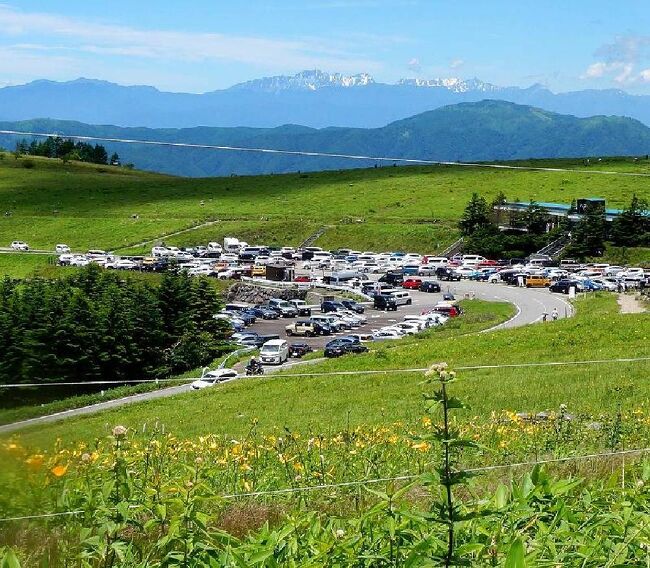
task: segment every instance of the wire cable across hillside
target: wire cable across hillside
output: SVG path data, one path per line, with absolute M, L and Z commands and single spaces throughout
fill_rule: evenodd
M 413 158 L 361 155 L 298 150 L 289 150 L 255 147 L 246 147 L 147 140 L 114 138 L 97 136 L 39 132 L 7 130 L 0 130 L 0 134 L 39 137 L 56 137 L 87 141 L 98 141 L 127 144 L 135 144 L 179 148 L 201 149 L 283 155 L 311 157 L 317 157 L 411 164 L 416 165 L 434 165 L 513 170 L 590 174 L 633 177 L 650 177 L 650 173 L 632 172 L 623 172 L 603 170 L 593 170 L 514 165 L 491 163 L 432 160 Z

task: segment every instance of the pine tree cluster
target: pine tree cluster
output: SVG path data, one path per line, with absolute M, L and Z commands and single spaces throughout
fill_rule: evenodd
M 72 160 L 105 165 L 109 163 L 108 155 L 104 146 L 98 144 L 94 145 L 82 142 L 75 142 L 70 139 L 65 139 L 58 137 L 49 137 L 40 143 L 34 140 L 29 144 L 26 139 L 18 142 L 16 146 L 16 153 L 20 154 L 45 157 L 50 158 L 57 158 L 68 161 Z M 119 163 L 119 156 L 116 154 L 112 154 L 110 164 Z
M 170 272 L 165 274 L 157 287 L 111 273 L 92 265 L 73 276 L 55 280 L 39 279 L 17 281 L 6 278 L 0 282 L 0 373 L 0 384 L 113 381 L 117 384 L 127 380 L 164 378 L 208 363 L 225 351 L 226 330 L 222 322 L 212 317 L 222 308 L 219 298 L 209 282 Z M 73 392 L 88 392 L 82 386 L 73 388 Z

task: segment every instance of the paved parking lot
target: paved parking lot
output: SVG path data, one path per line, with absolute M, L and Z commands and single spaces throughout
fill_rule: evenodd
M 315 349 L 322 349 L 327 342 L 338 336 L 353 333 L 369 333 L 381 327 L 399 322 L 407 315 L 417 315 L 434 307 L 442 298 L 443 293 L 452 292 L 458 300 L 472 297 L 487 301 L 503 301 L 512 303 L 516 309 L 516 313 L 512 319 L 496 327 L 498 328 L 515 327 L 540 321 L 544 312 L 550 315 L 556 307 L 561 318 L 572 315 L 572 307 L 561 295 L 553 294 L 546 289 L 528 289 L 505 285 L 464 280 L 459 282 L 441 282 L 442 291 L 438 293 L 425 293 L 417 291 L 409 291 L 413 302 L 411 306 L 400 306 L 397 311 L 385 312 L 374 309 L 371 305 L 367 305 L 364 315 L 368 321 L 364 326 L 330 336 L 321 336 L 313 338 L 294 337 L 286 337 L 285 326 L 297 319 L 295 318 L 281 318 L 277 320 L 260 320 L 246 329 L 262 334 L 277 334 L 291 342 L 306 342 Z M 321 313 L 318 308 L 313 313 Z

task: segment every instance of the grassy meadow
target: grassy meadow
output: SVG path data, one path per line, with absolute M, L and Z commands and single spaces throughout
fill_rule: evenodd
M 212 434 L 235 437 L 243 435 L 255 418 L 260 432 L 273 432 L 284 427 L 306 434 L 312 431 L 332 432 L 351 426 L 373 426 L 396 421 L 416 424 L 422 413 L 422 374 L 397 372 L 384 375 L 359 375 L 295 377 L 267 377 L 244 380 L 197 393 L 190 393 L 163 400 L 133 405 L 120 409 L 21 432 L 17 437 L 27 447 L 49 448 L 58 438 L 70 444 L 103 436 L 117 423 L 138 431 L 146 424 L 164 423 L 166 430 L 181 438 Z M 508 317 L 512 309 L 508 304 L 470 301 L 467 307 L 467 321 L 420 336 L 399 341 L 373 344 L 370 354 L 355 357 L 346 357 L 308 366 L 308 373 L 425 367 L 434 362 L 446 361 L 450 367 L 550 361 L 565 361 L 650 356 L 650 314 L 620 315 L 613 296 L 595 295 L 579 301 L 577 315 L 567 320 L 488 333 L 470 333 Z M 650 370 L 650 362 L 549 367 L 509 368 L 460 371 L 463 379 L 455 389 L 473 408 L 462 416 L 488 419 L 492 412 L 513 411 L 537 412 L 567 405 L 572 412 L 590 415 L 615 414 L 618 405 L 628 410 L 650 404 L 650 387 L 645 380 Z
M 315 173 L 196 179 L 188 179 L 117 168 L 30 158 L 33 167 L 24 168 L 25 160 L 6 154 L 0 162 L 0 199 L 7 214 L 0 217 L 0 244 L 6 246 L 14 239 L 26 240 L 32 248 L 50 250 L 61 241 L 80 251 L 93 247 L 118 251 L 148 240 L 165 240 L 167 244 L 182 245 L 218 240 L 230 234 L 255 242 L 297 245 L 322 225 L 329 228 L 317 243 L 327 247 L 346 246 L 365 250 L 404 249 L 430 253 L 443 248 L 456 238 L 455 223 L 474 190 L 491 199 L 503 191 L 509 199 L 569 202 L 574 198 L 596 195 L 606 198 L 609 207 L 625 207 L 633 194 L 650 199 L 650 188 L 645 178 L 610 176 L 586 173 L 497 170 L 467 167 L 395 167 Z M 589 168 L 644 173 L 649 169 L 646 162 L 614 161 L 594 164 Z M 530 165 L 585 168 L 581 160 L 532 161 Z M 209 221 L 218 221 L 214 225 L 167 238 L 171 234 Z M 132 253 L 148 251 L 150 245 L 127 249 Z

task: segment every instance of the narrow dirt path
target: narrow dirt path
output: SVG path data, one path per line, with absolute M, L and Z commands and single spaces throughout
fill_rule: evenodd
M 637 298 L 636 294 L 619 293 L 617 299 L 620 309 L 620 313 L 627 314 L 642 313 L 646 311 L 646 309 L 642 302 Z
M 160 235 L 154 238 L 124 247 L 119 247 L 118 251 L 119 250 L 125 250 L 142 247 L 151 244 L 161 241 L 165 239 L 190 232 L 200 229 L 212 226 L 220 222 L 216 220 L 202 223 L 182 230 L 171 233 Z

